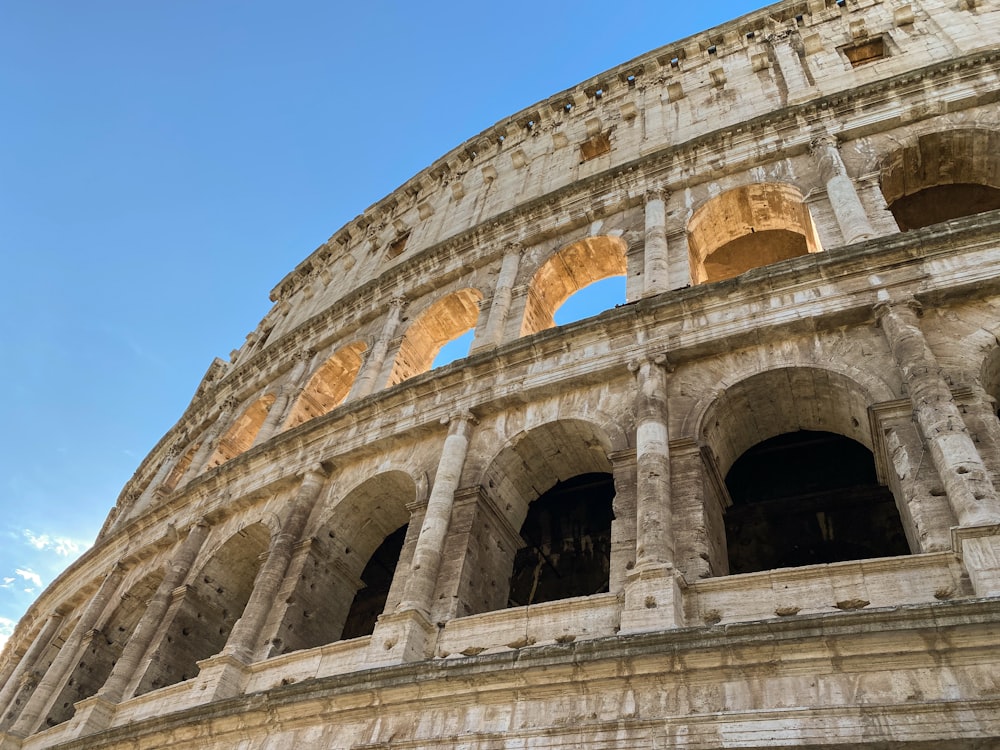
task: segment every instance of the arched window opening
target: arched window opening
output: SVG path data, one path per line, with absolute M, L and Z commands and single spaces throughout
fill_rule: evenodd
M 480 486 L 479 516 L 469 544 L 471 565 L 462 574 L 458 597 L 463 614 L 474 614 L 520 605 L 593 594 L 609 590 L 611 562 L 610 545 L 615 493 L 611 478 L 611 437 L 599 426 L 577 418 L 551 421 L 514 435 L 483 470 Z
M 290 429 L 329 412 L 342 403 L 347 396 L 359 372 L 366 345 L 362 342 L 355 342 L 337 350 L 311 377 L 295 403 L 286 421 L 285 428 Z
M 711 200 L 696 211 L 688 224 L 689 252 L 692 280 L 697 284 L 732 278 L 752 269 L 810 253 L 818 252 L 822 249 L 810 215 L 799 190 L 792 185 L 762 183 L 729 190 Z
M 467 356 L 474 338 L 474 330 L 470 329 L 463 334 L 442 346 L 431 365 L 431 369 L 436 369 Z
M 262 524 L 255 524 L 241 530 L 224 543 L 185 588 L 183 600 L 161 642 L 156 659 L 150 664 L 135 693 L 139 695 L 190 679 L 198 674 L 197 662 L 219 653 L 225 645 L 233 625 L 241 616 L 251 594 L 262 556 L 269 547 L 270 531 Z
M 1000 133 L 974 129 L 964 129 L 923 135 L 913 144 L 891 153 L 882 171 L 880 184 L 884 197 L 901 231 L 913 230 L 946 221 L 1000 208 Z
M 626 302 L 626 277 L 616 276 L 606 278 L 590 284 L 576 292 L 564 301 L 553 315 L 556 325 L 563 325 L 597 315 L 606 310 L 611 309 Z
M 479 304 L 483 295 L 476 289 L 466 288 L 437 301 L 417 317 L 404 334 L 389 380 L 389 387 L 431 369 L 438 353 L 444 345 L 460 337 L 475 326 L 479 315 Z
M 308 555 L 304 561 L 282 622 L 271 644 L 269 656 L 320 646 L 347 638 L 369 634 L 378 615 L 395 608 L 401 594 L 398 584 L 393 586 L 395 568 L 404 569 L 408 561 L 403 543 L 410 518 L 406 506 L 416 500 L 416 487 L 409 475 L 400 471 L 390 471 L 370 478 L 353 489 L 335 505 L 330 515 L 311 536 Z
M 626 258 L 627 246 L 624 240 L 618 237 L 601 236 L 587 238 L 573 243 L 560 250 L 547 260 L 535 274 L 529 286 L 529 293 L 520 335 L 529 335 L 556 326 L 555 314 L 571 296 L 594 283 L 610 277 L 625 276 L 627 269 Z M 592 311 L 590 316 L 600 311 Z M 620 300 L 625 301 L 622 293 Z
M 269 394 L 260 398 L 248 407 L 243 413 L 231 426 L 220 440 L 218 445 L 206 465 L 206 469 L 215 468 L 243 453 L 251 447 L 267 416 L 269 410 L 275 400 L 275 396 Z
M 177 486 L 191 465 L 194 456 L 200 446 L 200 442 L 195 442 L 184 453 L 170 472 L 163 484 L 163 490 L 166 492 L 172 492 Z
M 54 726 L 70 719 L 75 713 L 74 704 L 96 694 L 104 685 L 143 613 L 163 577 L 162 571 L 146 577 L 130 589 L 106 623 L 87 634 L 83 646 L 83 652 L 71 676 L 52 705 L 46 720 L 47 726 Z
M 372 634 L 378 617 L 383 613 L 407 531 L 406 524 L 388 536 L 372 554 L 361 575 L 362 588 L 356 593 L 345 622 L 341 638 L 345 640 Z
M 515 555 L 508 596 L 508 607 L 527 605 L 580 596 L 585 596 L 608 591 L 610 568 L 612 501 L 615 493 L 612 475 L 605 473 L 587 473 L 558 483 L 531 503 L 520 532 L 525 544 Z
M 730 573 L 743 573 L 789 567 L 909 554 L 902 523 L 889 488 L 878 484 L 872 452 L 854 440 L 829 432 L 801 430 L 771 438 L 746 451 L 732 466 L 725 479 L 733 505 L 726 511 L 725 522 Z

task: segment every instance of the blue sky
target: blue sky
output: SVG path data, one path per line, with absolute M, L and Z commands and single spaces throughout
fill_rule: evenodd
M 0 300 L 4 439 L 0 465 L 0 643 L 39 592 L 90 544 L 125 482 L 151 447 L 179 417 L 214 356 L 227 358 L 266 313 L 270 288 L 334 231 L 445 152 L 504 117 L 632 57 L 760 7 L 752 2 L 491 3 L 487 4 L 403 3 L 265 2 L 225 0 L 0 2 L 0 241 L 4 287 Z

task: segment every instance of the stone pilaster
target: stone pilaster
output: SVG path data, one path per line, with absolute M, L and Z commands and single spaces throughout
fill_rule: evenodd
M 812 140 L 810 148 L 826 186 L 827 194 L 845 244 L 849 244 L 873 237 L 875 233 L 853 182 L 847 173 L 846 168 L 840 155 L 838 142 L 835 136 L 821 136 Z
M 484 330 L 471 347 L 471 353 L 496 347 L 502 343 L 503 334 L 510 310 L 513 296 L 513 289 L 524 247 L 519 243 L 509 243 L 506 248 L 493 292 L 486 325 Z
M 376 389 L 376 381 L 384 368 L 385 359 L 390 345 L 393 340 L 401 319 L 405 301 L 404 297 L 394 297 L 391 301 L 382 329 L 370 352 L 363 363 L 357 379 L 346 400 L 360 399 L 370 394 Z
M 95 696 L 79 703 L 72 721 L 71 736 L 81 736 L 105 729 L 114 715 L 114 706 L 124 698 L 126 689 L 146 657 L 154 638 L 166 615 L 173 598 L 174 590 L 183 583 L 208 534 L 210 526 L 206 520 L 200 518 L 190 529 L 173 559 L 169 562 L 165 575 L 128 640 L 104 685 Z
M 284 383 L 280 388 L 264 422 L 254 439 L 253 445 L 258 445 L 266 441 L 276 434 L 284 423 L 290 410 L 303 387 L 301 381 L 314 355 L 314 351 L 307 350 L 296 353 L 296 362 Z
M 424 658 L 434 647 L 429 640 L 436 629 L 430 621 L 434 593 L 444 551 L 453 506 L 467 452 L 475 417 L 470 412 L 463 412 L 448 418 L 449 430 L 445 440 L 434 481 L 400 602 L 395 612 L 381 616 L 372 637 L 371 659 L 378 663 L 389 663 Z
M 29 648 L 10 673 L 4 676 L 3 686 L 0 690 L 0 731 L 6 730 L 13 721 L 16 715 L 13 705 L 18 699 L 22 702 L 27 699 L 35 683 L 35 666 L 42 657 L 56 635 L 64 620 L 63 616 L 54 612 L 48 618 Z
M 669 191 L 657 189 L 647 191 L 645 195 L 645 230 L 643 278 L 644 282 L 642 297 L 648 297 L 670 290 L 668 247 L 666 232 L 666 202 L 670 195 Z
M 674 547 L 671 509 L 666 387 L 669 364 L 664 355 L 631 363 L 628 368 L 637 374 L 638 386 L 636 409 L 636 564 L 627 577 L 622 623 L 622 632 L 633 632 L 674 626 L 683 623 L 681 582 L 674 567 Z
M 196 476 L 202 471 L 214 452 L 219 439 L 231 422 L 233 414 L 240 404 L 238 399 L 230 396 L 224 403 L 217 418 L 202 439 L 201 444 L 192 459 L 191 463 L 185 476 Z M 185 481 L 183 476 L 181 482 Z
M 927 444 L 930 455 L 960 526 L 967 527 L 999 523 L 1000 519 L 996 493 L 986 468 L 970 436 L 935 357 L 927 343 L 918 321 L 919 303 L 912 299 L 899 302 L 880 302 L 875 307 L 875 313 L 909 394 L 915 419 Z
M 105 577 L 96 593 L 87 605 L 58 654 L 40 681 L 14 723 L 9 733 L 16 736 L 25 737 L 35 732 L 78 661 L 85 636 L 93 629 L 118 587 L 124 573 L 123 565 L 117 564 Z

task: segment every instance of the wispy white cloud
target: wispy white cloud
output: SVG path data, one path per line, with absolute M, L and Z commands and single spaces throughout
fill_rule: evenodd
M 14 577 L 4 576 L 0 582 L 0 589 L 7 589 L 11 588 L 16 580 Z M 0 618 L 1 621 L 4 618 Z
M 52 551 L 60 556 L 67 557 L 77 555 L 90 546 L 89 542 L 82 541 L 60 536 L 51 536 L 47 534 L 35 534 L 31 529 L 24 529 L 22 534 L 29 544 L 39 551 Z
M 0 651 L 2 651 L 13 631 L 16 623 L 12 620 L 4 617 L 0 617 Z
M 40 588 L 42 585 L 42 581 L 40 575 L 29 569 L 21 568 L 15 569 L 15 574 L 34 584 L 34 586 Z

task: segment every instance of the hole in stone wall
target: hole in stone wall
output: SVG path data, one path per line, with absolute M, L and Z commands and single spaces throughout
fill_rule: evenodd
M 531 503 L 520 533 L 526 545 L 516 553 L 510 583 L 508 606 L 518 606 L 607 592 L 609 583 L 612 507 L 615 492 L 611 473 L 587 473 L 558 483 Z
M 843 49 L 844 54 L 848 59 L 853 67 L 858 67 L 882 58 L 886 56 L 886 46 L 884 38 L 880 36 Z
M 581 161 L 584 162 L 611 152 L 610 133 L 600 133 L 588 139 L 581 144 Z
M 734 505 L 726 511 L 725 522 L 730 574 L 743 573 L 798 566 L 909 554 L 902 523 L 890 491 L 877 483 L 874 459 L 868 448 L 839 434 L 802 430 L 764 440 L 740 456 L 728 472 L 725 481 Z
M 362 588 L 356 593 L 345 622 L 341 638 L 344 640 L 369 635 L 373 632 L 378 617 L 383 613 L 405 538 L 408 525 L 404 525 L 388 536 L 372 555 L 361 574 Z

